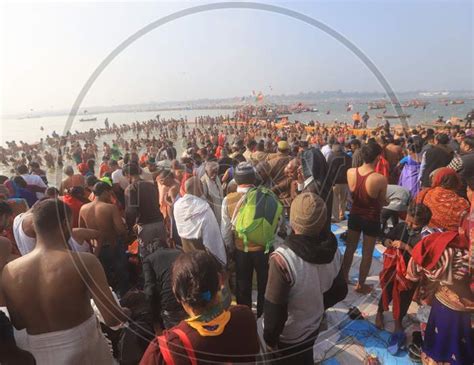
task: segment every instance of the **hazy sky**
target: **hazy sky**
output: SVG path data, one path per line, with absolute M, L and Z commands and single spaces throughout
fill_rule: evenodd
M 154 101 L 185 100 L 207 97 L 214 98 L 249 95 L 252 90 L 275 94 L 325 90 L 378 91 L 383 90 L 368 69 L 345 47 L 323 32 L 296 20 L 275 14 L 251 10 L 219 10 L 186 17 L 161 27 L 144 36 L 119 55 L 97 80 L 84 101 L 84 106 L 126 104 Z M 22 113 L 31 110 L 69 109 L 85 81 L 103 59 L 124 39 L 145 25 L 175 11 L 204 2 L 122 3 L 69 2 L 55 3 L 16 4 L 12 2 L 1 5 L 0 90 L 1 114 Z M 418 90 L 473 89 L 474 71 L 473 1 L 325 1 L 273 3 L 307 14 L 325 23 L 346 36 L 374 61 L 396 91 Z

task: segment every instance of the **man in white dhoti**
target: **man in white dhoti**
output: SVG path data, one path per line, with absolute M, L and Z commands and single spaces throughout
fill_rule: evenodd
M 1 285 L 12 323 L 16 329 L 26 329 L 27 335 L 25 349 L 33 354 L 38 364 L 113 364 L 113 359 L 90 303 L 90 298 L 94 300 L 106 324 L 112 328 L 126 322 L 126 316 L 115 300 L 107 283 L 104 271 L 98 259 L 92 253 L 72 252 L 68 249 L 69 232 L 71 212 L 67 205 L 57 199 L 50 199 L 38 203 L 32 211 L 34 228 L 36 235 L 36 244 L 33 251 L 7 264 L 2 272 Z

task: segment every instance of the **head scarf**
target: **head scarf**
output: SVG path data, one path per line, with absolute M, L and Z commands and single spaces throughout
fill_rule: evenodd
M 458 186 L 460 185 L 460 181 L 459 176 L 452 168 L 445 167 L 436 169 L 432 179 L 432 185 L 431 185 L 433 188 L 441 185 L 442 182 L 444 177 L 449 176 L 454 176 L 458 182 Z
M 313 177 L 315 184 L 316 182 L 317 191 L 316 193 L 326 202 L 332 187 L 332 181 L 333 177 L 328 175 L 328 165 L 326 160 L 324 156 L 320 150 L 315 148 L 310 148 L 302 153 L 301 157 L 302 163 L 302 171 L 305 179 Z

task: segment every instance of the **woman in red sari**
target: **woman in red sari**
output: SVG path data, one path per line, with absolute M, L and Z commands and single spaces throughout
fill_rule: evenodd
M 455 191 L 458 191 L 461 184 L 458 174 L 451 168 L 444 167 L 434 171 L 433 174 L 431 187 L 423 190 L 417 195 L 416 200 L 418 204 L 422 203 L 428 207 L 432 213 L 432 217 L 428 226 L 431 227 L 441 228 L 448 231 L 457 231 L 460 225 L 462 217 L 469 209 L 469 204 L 467 200 L 459 196 Z

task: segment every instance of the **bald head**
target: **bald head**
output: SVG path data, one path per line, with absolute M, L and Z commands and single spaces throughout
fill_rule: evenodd
M 202 184 L 198 177 L 194 176 L 185 181 L 185 190 L 187 194 L 190 194 L 195 196 L 200 197 L 203 195 L 203 189 Z
M 65 166 L 63 170 L 64 174 L 68 176 L 72 176 L 74 173 L 73 167 L 71 166 Z

